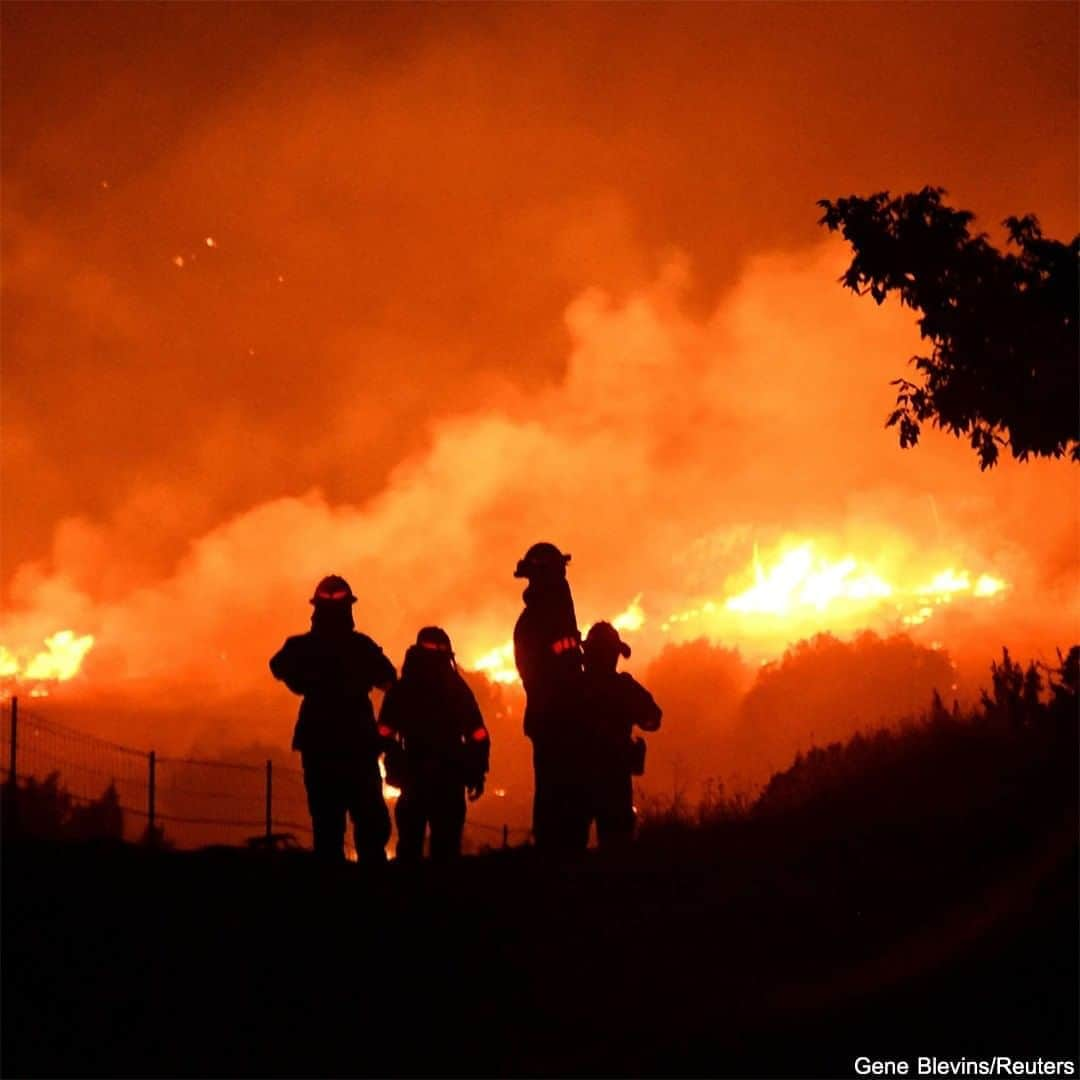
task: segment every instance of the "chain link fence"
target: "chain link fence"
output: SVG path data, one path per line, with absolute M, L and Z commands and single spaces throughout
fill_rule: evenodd
M 267 760 L 262 766 L 239 762 L 158 755 L 155 751 L 128 747 L 56 722 L 37 702 L 28 710 L 14 697 L 0 707 L 0 768 L 12 795 L 4 812 L 18 814 L 21 829 L 37 834 L 78 838 L 104 837 L 186 848 L 226 845 L 310 847 L 312 834 L 302 773 Z M 529 830 L 467 819 L 466 848 L 508 846 L 514 840 L 527 843 Z M 347 853 L 351 858 L 351 830 L 347 830 Z M 389 788 L 388 802 L 397 795 Z

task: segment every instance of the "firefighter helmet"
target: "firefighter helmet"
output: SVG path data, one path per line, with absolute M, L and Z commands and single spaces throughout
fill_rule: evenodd
M 615 654 L 628 658 L 632 655 L 630 645 L 622 641 L 616 628 L 611 624 L 602 620 L 591 627 L 585 639 L 584 646 L 586 653 L 591 652 Z
M 531 578 L 546 571 L 556 570 L 564 573 L 566 565 L 571 559 L 570 554 L 564 554 L 553 544 L 546 542 L 539 542 L 530 547 L 517 565 L 514 575 L 516 577 Z
M 314 594 L 309 601 L 314 605 L 347 603 L 352 605 L 357 599 L 347 581 L 338 575 L 329 575 L 321 580 L 316 587 Z
M 427 650 L 453 655 L 452 645 L 448 635 L 441 627 L 433 626 L 428 626 L 423 628 L 417 633 L 416 645 Z

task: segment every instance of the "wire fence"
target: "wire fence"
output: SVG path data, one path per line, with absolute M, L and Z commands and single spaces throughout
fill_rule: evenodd
M 108 836 L 133 842 L 150 842 L 184 848 L 222 845 L 310 846 L 312 833 L 302 772 L 267 759 L 264 764 L 167 756 L 113 742 L 54 721 L 40 706 L 27 709 L 14 697 L 0 709 L 0 771 L 9 783 L 14 776 L 18 795 L 15 804 L 22 826 L 38 833 L 78 836 Z M 467 819 L 467 847 L 508 846 L 512 838 L 528 841 L 529 830 Z M 346 839 L 347 855 L 353 857 L 351 834 Z M 385 790 L 390 802 L 397 796 L 393 788 Z

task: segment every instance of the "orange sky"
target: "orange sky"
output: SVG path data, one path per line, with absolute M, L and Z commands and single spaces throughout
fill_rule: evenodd
M 1019 639 L 1043 650 L 1076 632 L 1076 470 L 1060 462 L 979 471 L 972 452 L 932 432 L 917 451 L 903 454 L 883 426 L 895 378 L 918 345 L 911 314 L 850 297 L 836 283 L 846 252 L 816 225 L 818 198 L 940 183 L 996 237 L 1005 214 L 1037 212 L 1048 234 L 1067 239 L 1077 230 L 1078 10 L 1074 4 L 359 5 L 3 4 L 3 641 L 37 640 L 61 626 L 96 635 L 85 677 L 126 692 L 260 702 L 257 735 L 285 740 L 294 704 L 265 675 L 268 653 L 306 622 L 308 589 L 324 571 L 344 572 L 359 595 L 358 619 L 397 659 L 418 625 L 439 621 L 472 653 L 505 640 L 520 605 L 512 564 L 531 541 L 547 537 L 575 553 L 571 573 L 582 623 L 616 614 L 639 592 L 650 618 L 641 661 L 658 654 L 657 621 L 721 587 L 748 563 L 753 544 L 806 535 L 936 569 L 954 559 L 1013 581 L 1007 624 L 975 627 L 972 648 Z

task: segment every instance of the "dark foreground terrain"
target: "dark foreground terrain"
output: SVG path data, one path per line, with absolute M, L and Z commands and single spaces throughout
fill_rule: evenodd
M 170 853 L 131 848 L 7 843 L 3 853 L 3 1071 L 6 1076 L 658 1075 L 850 1076 L 857 1055 L 914 1059 L 1006 1056 L 1076 1061 L 1077 1047 L 1077 866 L 1075 733 L 1030 755 L 1000 740 L 989 750 L 954 739 L 949 786 L 918 785 L 929 773 L 919 750 L 854 784 L 788 812 L 651 832 L 628 856 L 549 865 L 523 849 L 470 857 L 452 869 L 395 867 L 373 875 L 351 865 L 331 873 L 302 854 Z

